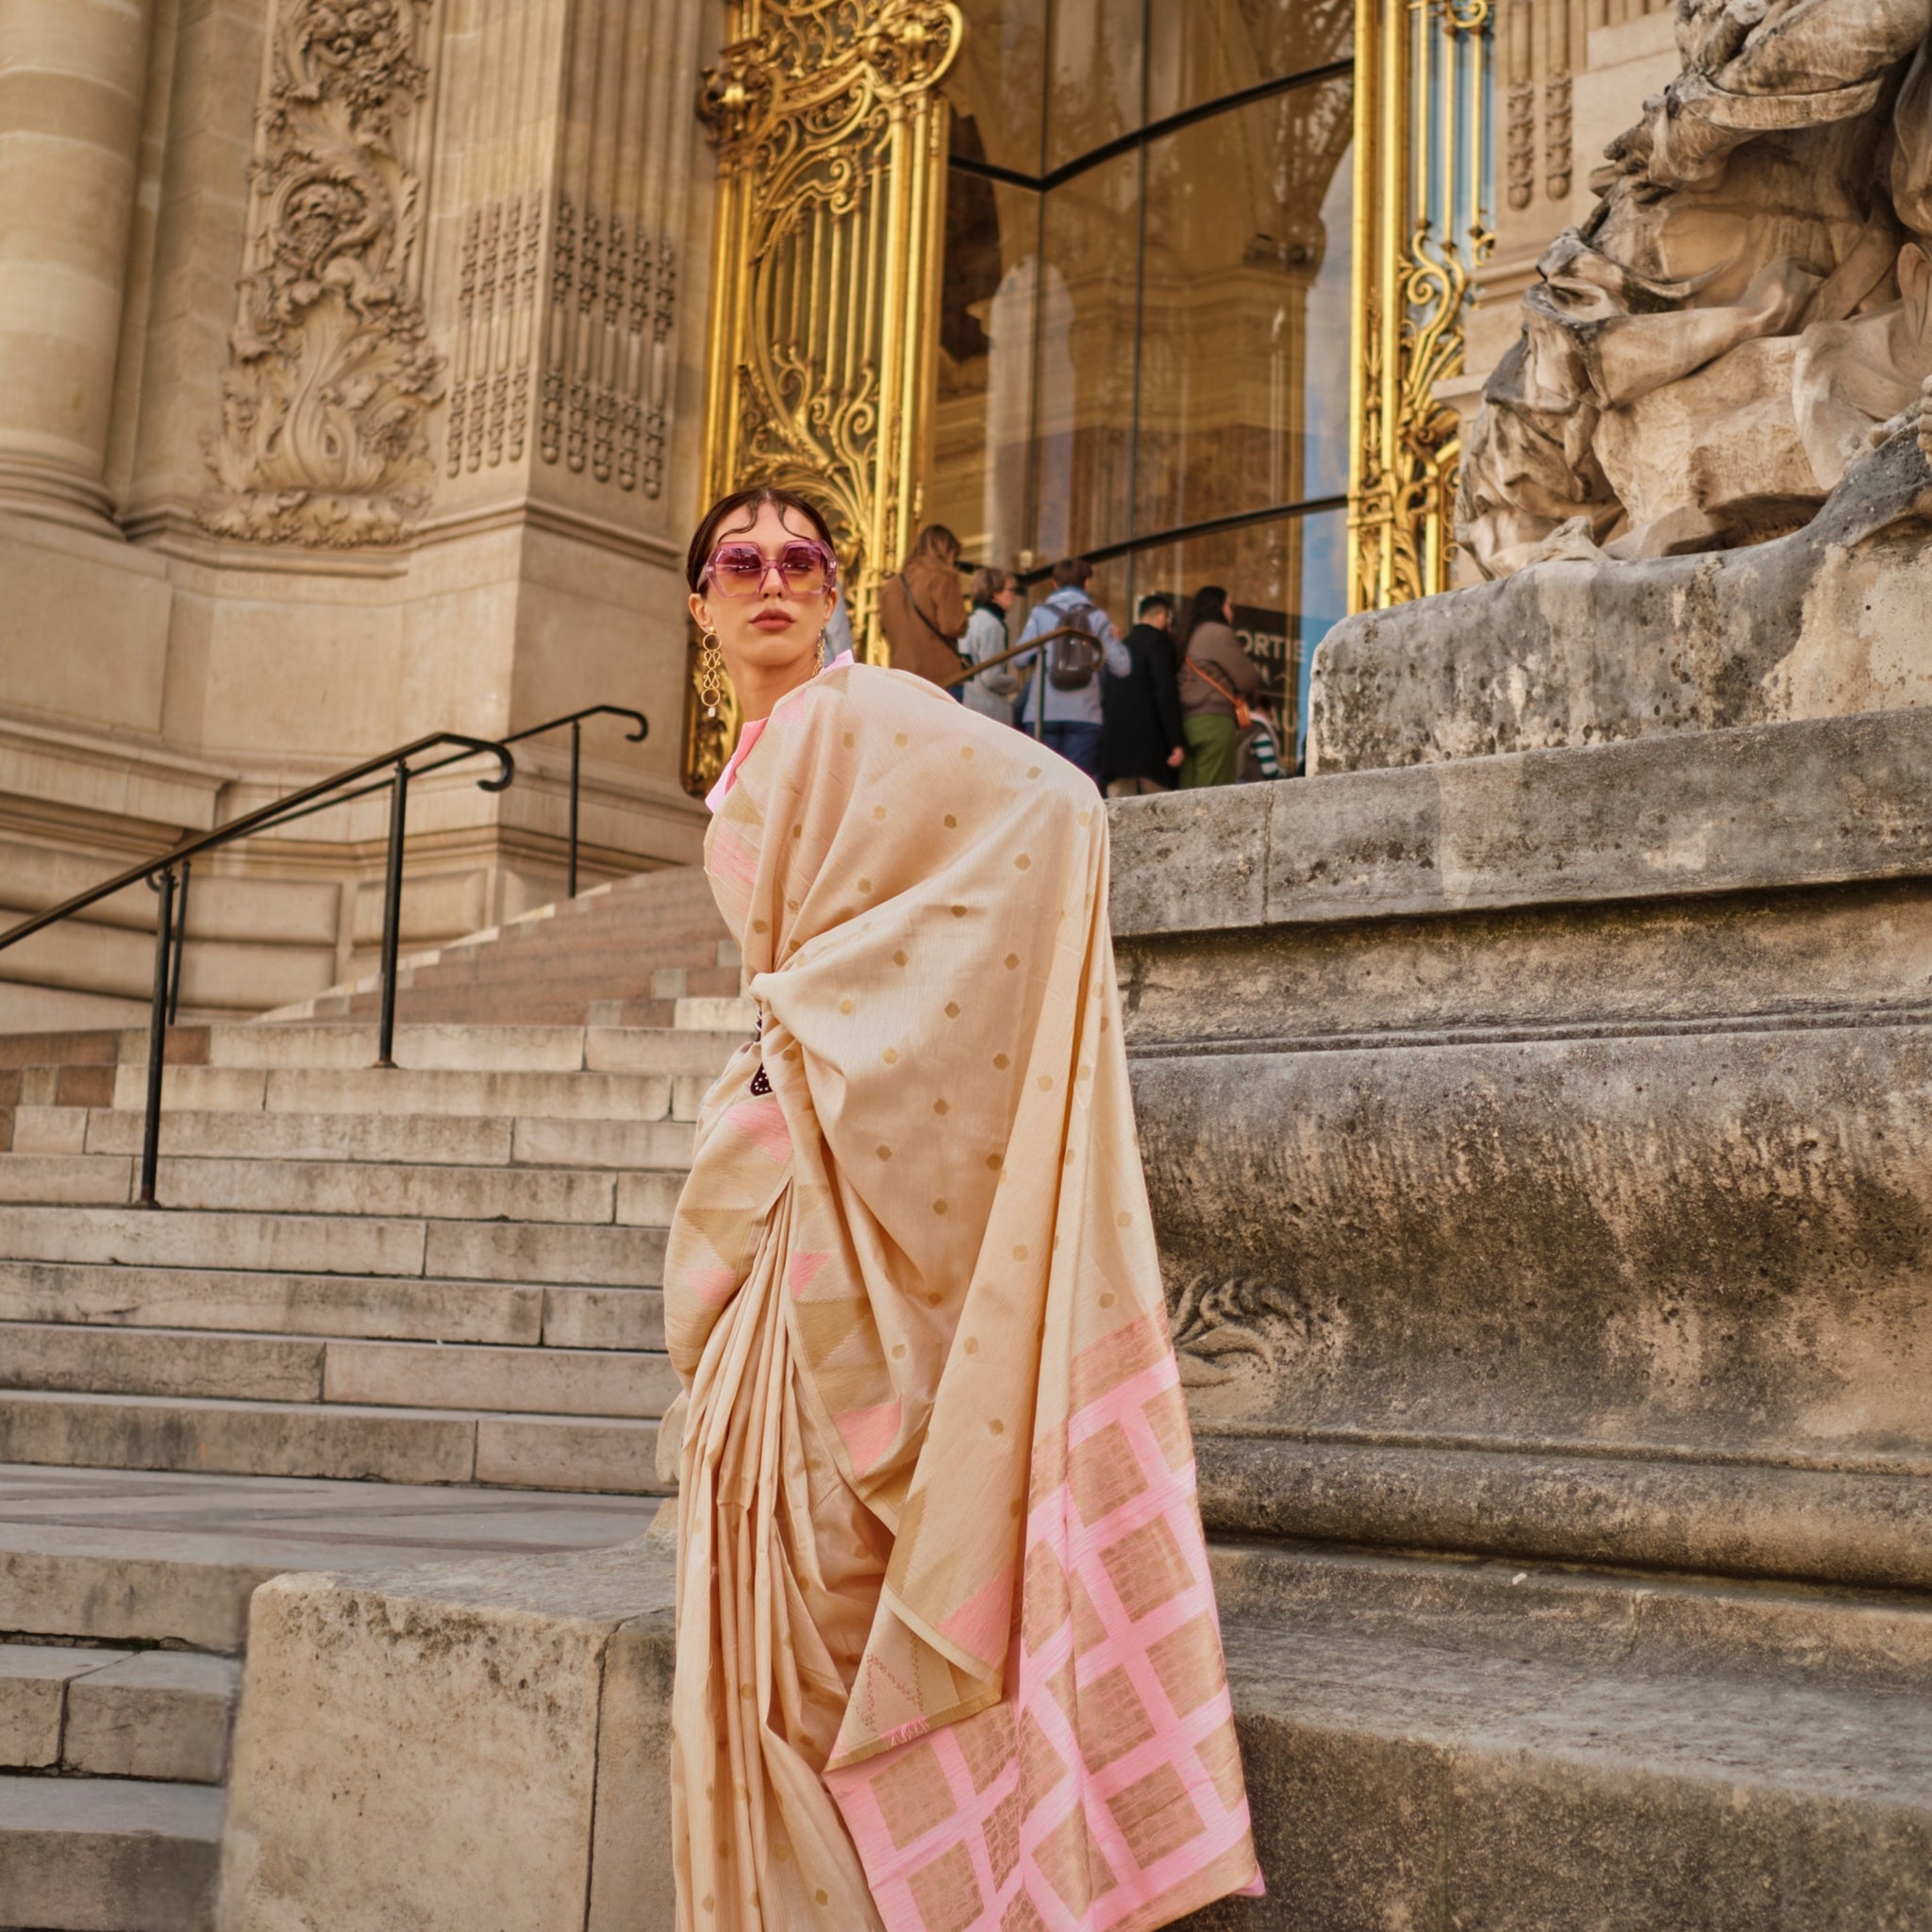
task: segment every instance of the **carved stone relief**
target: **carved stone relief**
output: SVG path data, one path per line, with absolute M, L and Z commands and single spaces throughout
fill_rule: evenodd
M 449 476 L 522 461 L 525 450 L 543 230 L 543 197 L 535 192 L 470 209 L 464 227 L 445 466 Z
M 1873 442 L 1923 424 L 1932 348 L 1932 12 L 1925 0 L 1684 0 L 1675 17 L 1682 73 L 1611 145 L 1591 185 L 1601 198 L 1589 220 L 1550 245 L 1524 299 L 1524 331 L 1488 381 L 1462 473 L 1457 530 L 1486 576 L 1553 558 L 1654 558 L 1769 541 L 1805 525 Z
M 218 487 L 197 508 L 207 528 L 243 541 L 349 547 L 399 541 L 425 503 L 431 476 L 425 418 L 442 394 L 442 362 L 428 342 L 421 291 L 419 106 L 428 92 L 432 0 L 275 0 L 252 175 L 247 253 L 224 387 L 223 428 L 205 442 Z
M 669 408 L 672 341 L 676 316 L 676 253 L 670 236 L 653 232 L 645 219 L 575 205 L 567 193 L 559 201 L 549 299 L 540 449 L 543 460 L 654 499 L 662 492 Z

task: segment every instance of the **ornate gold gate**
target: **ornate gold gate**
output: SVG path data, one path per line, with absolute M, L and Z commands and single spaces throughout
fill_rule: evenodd
M 842 561 L 855 636 L 869 658 L 884 655 L 874 620 L 877 580 L 908 549 L 919 516 L 933 383 L 948 109 L 938 89 L 957 53 L 964 25 L 954 0 L 728 0 L 730 40 L 708 80 L 700 109 L 720 147 L 704 491 L 707 501 L 751 479 L 797 488 L 825 508 Z M 700 743 L 694 719 L 686 769 L 693 785 L 722 761 L 727 734 Z
M 1438 385 L 1461 373 L 1470 273 L 1490 252 L 1490 46 L 1493 0 L 1357 0 L 1356 77 L 1356 166 L 1353 417 L 1357 428 L 1350 478 L 1350 609 L 1383 608 L 1449 588 L 1453 555 L 1453 509 L 1460 448 L 1458 417 L 1438 395 Z
M 874 620 L 878 578 L 903 557 L 921 519 L 934 405 L 949 112 L 941 90 L 967 29 L 956 0 L 726 0 L 728 40 L 699 107 L 719 146 L 719 177 L 704 484 L 707 498 L 754 479 L 794 486 L 825 507 L 842 558 L 855 635 L 865 656 L 884 658 Z M 1471 273 L 1489 253 L 1491 0 L 1356 0 L 1352 447 L 1349 495 L 1349 608 L 1359 610 L 1434 592 L 1450 583 L 1459 425 L 1439 386 L 1459 373 Z M 701 791 L 716 774 L 737 733 L 733 709 L 713 723 L 688 704 L 685 783 Z

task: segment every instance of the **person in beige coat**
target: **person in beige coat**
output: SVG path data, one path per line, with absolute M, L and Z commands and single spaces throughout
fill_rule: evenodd
M 971 668 L 955 647 L 967 628 L 968 616 L 957 569 L 961 545 L 953 532 L 941 525 L 923 529 L 902 570 L 881 585 L 879 610 L 881 627 L 890 648 L 891 666 L 945 687 L 964 677 Z
M 1233 607 L 1226 590 L 1213 585 L 1198 590 L 1178 681 L 1187 752 L 1179 781 L 1183 789 L 1231 784 L 1237 779 L 1240 735 L 1246 720 L 1237 716 L 1262 688 L 1262 675 L 1241 645 L 1232 627 Z

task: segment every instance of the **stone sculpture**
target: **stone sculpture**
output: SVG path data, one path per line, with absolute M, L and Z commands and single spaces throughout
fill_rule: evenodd
M 1607 151 L 1595 212 L 1551 245 L 1524 299 L 1524 330 L 1488 382 L 1463 467 L 1457 533 L 1487 578 L 1556 558 L 1642 558 L 1739 547 L 1791 533 L 1807 523 L 1864 450 L 1907 428 L 1932 441 L 1932 0 L 1678 0 L 1682 74 Z
M 247 272 L 242 279 L 224 389 L 223 429 L 205 445 L 217 486 L 198 507 L 198 521 L 219 536 L 343 549 L 399 541 L 429 497 L 427 414 L 443 394 L 442 359 L 429 343 L 421 289 L 421 158 L 400 136 L 431 83 L 424 51 L 432 0 L 378 0 L 350 8 L 334 0 L 282 0 L 273 18 L 272 64 L 258 112 Z

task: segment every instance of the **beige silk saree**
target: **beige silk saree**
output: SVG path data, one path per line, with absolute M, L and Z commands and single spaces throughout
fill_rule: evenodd
M 664 1268 L 668 1343 L 690 1402 L 682 1442 L 672 1812 L 681 1932 L 885 1927 L 888 1932 L 1141 1932 L 1235 1890 L 1260 1890 L 1194 1490 L 1194 1468 L 1134 1133 L 1108 920 L 1106 808 L 1075 769 L 909 675 L 857 665 L 826 672 L 775 710 L 713 819 L 705 862 L 743 955 L 761 1033 L 707 1096 Z

